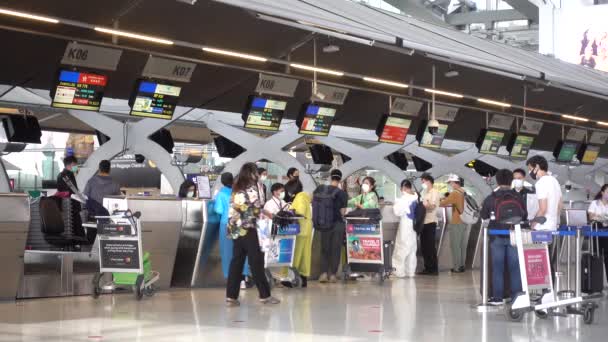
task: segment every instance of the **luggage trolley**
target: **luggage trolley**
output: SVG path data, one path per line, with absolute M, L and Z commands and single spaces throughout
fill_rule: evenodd
M 548 244 L 552 241 L 554 232 L 522 230 L 520 222 L 513 220 L 514 228 L 510 235 L 512 244 L 517 248 L 523 293 L 516 295 L 512 302 L 505 305 L 505 313 L 509 320 L 518 322 L 523 319 L 524 313 L 534 311 L 537 317 L 543 319 L 553 316 L 582 315 L 585 324 L 593 324 L 594 314 L 597 304 L 590 300 L 596 296 L 584 297 L 580 295 L 572 298 L 558 300 L 553 289 L 553 282 L 551 272 L 551 263 L 548 250 Z M 540 290 L 543 294 L 536 300 L 532 300 L 530 294 L 531 290 Z M 579 242 L 582 233 L 579 229 L 576 233 Z M 545 218 L 537 218 L 536 222 L 543 223 Z M 566 307 L 565 314 L 558 311 L 562 307 Z M 577 248 L 576 252 L 580 254 L 580 248 Z
M 302 287 L 302 280 L 300 274 L 293 266 L 293 261 L 296 241 L 296 237 L 300 232 L 299 220 L 305 217 L 281 215 L 280 211 L 274 216 L 272 220 L 263 220 L 258 229 L 258 234 L 261 248 L 264 253 L 265 267 L 265 275 L 272 288 L 278 282 L 290 282 L 293 288 L 298 288 Z M 277 272 L 272 271 L 284 267 L 286 267 L 288 271 L 286 276 L 281 274 L 281 271 Z
M 129 210 L 124 211 L 115 211 L 112 216 L 96 216 L 98 229 L 100 270 L 93 278 L 93 297 L 97 298 L 104 292 L 112 292 L 118 288 L 131 287 L 137 299 L 141 300 L 144 295 L 151 296 L 155 293 L 154 283 L 159 280 L 159 273 L 151 270 L 151 263 L 149 259 L 149 253 L 143 253 L 140 220 L 140 212 L 133 213 Z M 101 284 L 105 273 L 112 273 L 113 280 L 109 283 Z
M 343 280 L 347 281 L 354 278 L 353 273 L 365 272 L 372 273 L 377 273 L 378 279 L 381 284 L 389 277 L 392 270 L 385 267 L 385 257 L 390 259 L 390 255 L 385 255 L 382 224 L 382 220 L 373 219 L 369 217 L 346 216 L 346 264 L 343 269 Z

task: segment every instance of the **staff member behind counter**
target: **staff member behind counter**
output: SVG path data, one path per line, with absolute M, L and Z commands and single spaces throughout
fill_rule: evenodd
M 78 189 L 75 177 L 75 174 L 78 170 L 77 159 L 73 156 L 68 156 L 63 159 L 64 166 L 64 170 L 61 171 L 57 177 L 57 192 L 69 192 L 70 195 L 75 193 Z

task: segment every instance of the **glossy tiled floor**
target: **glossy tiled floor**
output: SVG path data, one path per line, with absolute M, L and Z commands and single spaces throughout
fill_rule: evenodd
M 87 297 L 33 300 L 0 304 L 0 341 L 218 341 L 222 342 L 243 341 L 379 341 L 492 341 L 605 341 L 608 333 L 608 312 L 606 303 L 602 302 L 595 325 L 585 327 L 579 319 L 563 318 L 540 321 L 531 315 L 522 323 L 508 323 L 500 313 L 478 314 L 469 308 L 477 299 L 471 274 L 455 276 L 446 274 L 436 278 L 423 278 L 389 281 L 382 287 L 373 283 L 319 285 L 315 283 L 307 290 L 276 289 L 275 294 L 284 301 L 279 306 L 265 307 L 257 303 L 255 291 L 249 290 L 244 294 L 241 308 L 224 308 L 222 289 L 181 290 L 161 293 L 137 303 L 131 295 L 105 296 L 97 300 Z

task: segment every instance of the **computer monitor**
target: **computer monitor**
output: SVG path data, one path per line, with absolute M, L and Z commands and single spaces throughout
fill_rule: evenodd
M 130 114 L 133 116 L 163 119 L 168 120 L 172 119 L 174 112 L 178 102 L 181 91 L 181 87 L 169 84 L 163 81 L 142 80 L 138 80 L 135 85 L 135 89 L 129 101 L 131 108 Z
M 497 154 L 500 147 L 502 143 L 505 133 L 503 132 L 485 129 L 482 129 L 478 138 L 476 142 L 476 146 L 481 154 Z
M 384 115 L 381 119 L 377 127 L 376 132 L 379 142 L 402 145 L 404 144 L 412 121 L 404 117 L 397 115 Z
M 335 107 L 313 103 L 305 103 L 296 121 L 299 128 L 299 133 L 307 135 L 328 136 L 330 130 L 337 111 Z
M 70 70 L 64 70 L 59 70 L 56 82 L 51 90 L 52 107 L 94 111 L 99 111 L 100 106 L 108 79 L 106 75 Z
M 526 159 L 532 146 L 534 141 L 534 137 L 520 134 L 512 134 L 507 145 L 507 150 L 512 158 L 519 159 Z
M 250 129 L 256 129 L 270 131 L 278 131 L 287 106 L 287 100 L 275 99 L 265 96 L 252 95 L 248 98 L 247 105 L 242 115 L 244 123 L 244 127 Z

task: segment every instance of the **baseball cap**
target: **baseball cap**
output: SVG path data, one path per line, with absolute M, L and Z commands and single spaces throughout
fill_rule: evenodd
M 448 183 L 453 182 L 460 182 L 461 180 L 459 176 L 455 174 L 450 174 L 447 181 Z

